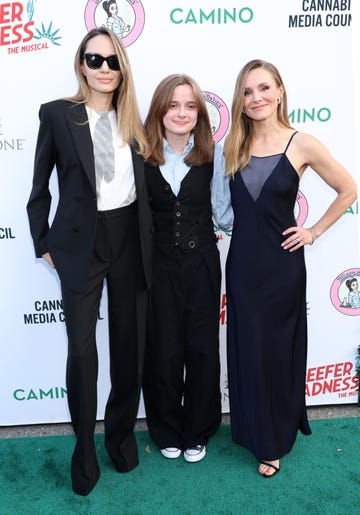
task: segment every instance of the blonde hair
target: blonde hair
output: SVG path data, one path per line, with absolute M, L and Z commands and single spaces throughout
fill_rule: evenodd
M 283 82 L 279 72 L 273 64 L 262 60 L 256 59 L 250 61 L 244 65 L 237 77 L 234 90 L 231 113 L 232 119 L 230 129 L 224 144 L 224 153 L 226 162 L 225 175 L 233 175 L 244 168 L 249 163 L 250 157 L 250 149 L 253 130 L 252 120 L 243 112 L 245 85 L 248 73 L 257 68 L 263 68 L 270 72 L 275 81 L 277 87 L 283 86 Z M 279 123 L 285 127 L 291 128 L 288 117 L 287 99 L 285 87 L 281 101 L 278 106 L 277 113 Z
M 198 113 L 196 125 L 193 130 L 194 140 L 194 146 L 186 157 L 185 162 L 188 166 L 199 165 L 209 162 L 213 159 L 213 153 L 214 145 L 209 117 L 201 89 L 195 80 L 184 74 L 173 74 L 164 78 L 156 88 L 152 98 L 148 114 L 144 124 L 149 144 L 149 153 L 146 159 L 150 165 L 156 166 L 165 162 L 163 150 L 163 140 L 165 132 L 163 123 L 163 119 L 169 108 L 174 91 L 177 86 L 184 85 L 188 85 L 192 88 Z
M 88 85 L 87 80 L 82 71 L 82 66 L 85 56 L 87 44 L 93 38 L 100 35 L 104 35 L 110 38 L 113 44 L 119 61 L 121 73 L 121 80 L 117 90 L 114 91 L 112 103 L 117 115 L 117 122 L 120 130 L 125 141 L 130 144 L 136 142 L 138 154 L 145 155 L 147 152 L 147 142 L 141 119 L 137 102 L 135 88 L 128 56 L 124 46 L 120 40 L 111 30 L 104 27 L 98 27 L 88 32 L 81 42 L 76 53 L 74 63 L 74 67 L 78 82 L 78 90 L 76 94 L 67 99 L 76 103 L 85 103 L 89 100 L 90 94 L 90 89 Z

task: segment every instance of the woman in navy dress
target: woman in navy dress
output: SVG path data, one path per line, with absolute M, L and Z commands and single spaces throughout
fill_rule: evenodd
M 226 173 L 232 177 L 230 185 L 234 219 L 232 237 L 226 267 L 228 322 L 228 367 L 232 436 L 234 441 L 250 449 L 260 463 L 257 471 L 264 477 L 273 477 L 280 469 L 280 458 L 291 450 L 298 430 L 307 435 L 311 433 L 307 418 L 305 400 L 305 385 L 307 342 L 306 299 L 306 273 L 304 259 L 304 245 L 311 244 L 336 222 L 356 198 L 356 186 L 350 175 L 330 154 L 323 144 L 310 135 L 295 131 L 288 122 L 286 89 L 278 71 L 272 64 L 254 59 L 245 65 L 237 77 L 232 108 L 232 125 L 225 143 Z M 300 179 L 307 167 L 311 167 L 338 195 L 321 218 L 310 228 L 295 225 L 294 208 Z

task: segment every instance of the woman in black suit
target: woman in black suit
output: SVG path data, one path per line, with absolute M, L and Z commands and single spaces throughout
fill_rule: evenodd
M 144 161 L 147 145 L 137 105 L 133 81 L 127 54 L 119 39 L 109 30 L 103 27 L 91 30 L 82 40 L 75 57 L 75 71 L 79 82 L 78 93 L 70 98 L 43 104 L 40 109 L 40 125 L 35 157 L 33 185 L 27 208 L 36 256 L 44 259 L 59 274 L 68 338 L 68 352 L 66 378 L 69 407 L 76 440 L 71 466 L 72 486 L 77 494 L 86 495 L 93 489 L 100 475 L 94 443 L 94 429 L 96 420 L 98 363 L 95 335 L 97 318 L 104 279 L 107 283 L 109 327 L 111 388 L 104 416 L 106 448 L 118 472 L 131 471 L 138 463 L 138 453 L 133 431 L 138 409 L 145 335 L 145 321 L 151 270 L 151 239 L 152 223 L 144 174 Z M 59 188 L 59 201 L 51 228 L 48 221 L 51 201 L 49 178 L 56 165 Z M 99 127 L 97 122 L 104 117 L 106 129 Z

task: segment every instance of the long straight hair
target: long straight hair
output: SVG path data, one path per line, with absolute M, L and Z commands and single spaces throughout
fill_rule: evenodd
M 185 74 L 173 74 L 164 78 L 156 88 L 152 98 L 148 114 L 144 124 L 149 144 L 149 153 L 147 157 L 148 163 L 153 166 L 164 164 L 163 139 L 165 136 L 165 129 L 163 123 L 163 119 L 169 108 L 174 91 L 177 86 L 184 85 L 188 85 L 192 88 L 198 113 L 197 118 L 197 122 L 193 130 L 194 140 L 194 146 L 186 157 L 184 162 L 189 166 L 198 166 L 211 161 L 213 157 L 214 144 L 208 112 L 206 106 L 201 89 L 195 80 Z
M 243 110 L 246 80 L 249 72 L 257 68 L 263 68 L 270 72 L 275 81 L 277 88 L 284 84 L 279 72 L 273 64 L 259 59 L 255 59 L 250 61 L 244 65 L 237 77 L 234 90 L 231 113 L 232 119 L 230 129 L 224 144 L 224 152 L 226 163 L 225 175 L 233 175 L 244 168 L 249 163 L 250 157 L 250 150 L 253 131 L 253 124 L 251 119 L 247 117 Z M 285 127 L 291 128 L 288 117 L 287 98 L 285 87 L 284 92 L 282 96 L 281 103 L 278 104 L 277 113 L 279 123 Z
M 112 101 L 113 107 L 116 110 L 118 126 L 124 140 L 128 144 L 136 142 L 139 154 L 144 155 L 147 153 L 147 142 L 139 111 L 134 84 L 130 64 L 126 50 L 120 40 L 111 30 L 104 27 L 98 27 L 88 32 L 81 42 L 76 53 L 74 63 L 74 67 L 78 82 L 78 90 L 76 94 L 67 99 L 76 103 L 86 103 L 90 97 L 90 89 L 87 80 L 82 71 L 81 67 L 84 61 L 87 45 L 90 40 L 95 37 L 100 35 L 104 35 L 110 38 L 114 46 L 120 65 L 120 69 L 121 77 L 119 86 L 114 92 Z

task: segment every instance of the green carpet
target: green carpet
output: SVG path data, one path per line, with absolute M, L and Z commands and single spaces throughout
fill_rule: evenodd
M 236 514 L 253 515 L 270 514 L 285 515 L 300 514 L 315 515 L 319 514 L 334 515 L 360 514 L 360 418 L 343 418 L 311 421 L 312 436 L 304 437 L 300 433 L 291 453 L 283 458 L 281 472 L 273 479 L 264 479 L 256 471 L 257 463 L 250 452 L 232 443 L 229 426 L 223 425 L 207 446 L 207 457 L 201 462 L 193 464 L 186 463 L 182 457 L 175 460 L 165 460 L 151 441 L 146 431 L 136 432 L 141 464 L 129 474 L 120 474 L 115 471 L 104 449 L 102 434 L 96 434 L 96 443 L 101 471 L 100 481 L 88 497 L 78 496 L 72 492 L 69 474 L 69 466 L 74 440 L 73 436 L 55 436 L 14 439 L 0 439 L 0 515 L 22 514 L 31 515 L 66 514 L 103 515 L 231 515 Z

